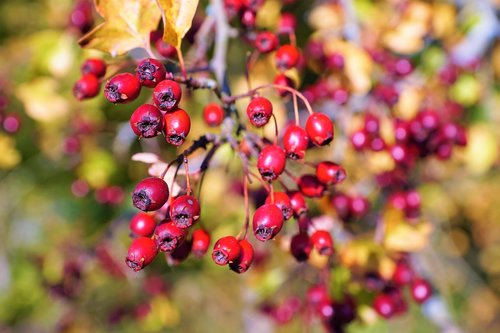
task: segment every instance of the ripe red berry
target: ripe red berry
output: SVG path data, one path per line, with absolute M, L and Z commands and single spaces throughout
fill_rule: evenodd
M 261 241 L 267 241 L 273 238 L 278 234 L 282 227 L 284 221 L 282 212 L 277 205 L 273 204 L 264 204 L 255 211 L 253 218 L 253 231 L 256 238 Z
M 165 111 L 171 111 L 177 108 L 182 96 L 182 90 L 180 86 L 177 82 L 170 80 L 164 80 L 157 84 L 153 91 L 153 98 L 154 102 L 159 109 Z
M 296 260 L 300 262 L 305 261 L 309 258 L 310 253 L 312 249 L 311 243 L 309 237 L 306 233 L 298 233 L 292 237 L 290 245 L 290 251 Z
M 241 251 L 239 257 L 229 264 L 230 269 L 237 273 L 243 273 L 247 271 L 251 265 L 253 261 L 254 255 L 254 251 L 253 247 L 251 243 L 244 239 L 239 241 Z
M 191 252 L 192 248 L 192 244 L 191 240 L 185 240 L 170 253 L 166 253 L 165 255 L 167 258 L 167 263 L 170 265 L 177 265 L 179 264 L 187 258 Z
M 304 197 L 301 192 L 297 191 L 290 191 L 292 192 L 287 192 L 288 196 L 289 196 L 292 208 L 295 216 L 298 217 L 304 214 L 308 211 L 308 207 Z
M 328 289 L 325 285 L 313 285 L 307 290 L 306 297 L 308 303 L 314 308 L 315 308 L 319 305 L 324 302 L 331 302 Z
M 166 182 L 162 179 L 154 177 L 150 177 L 143 180 L 137 184 L 132 194 L 132 198 L 134 206 L 139 209 L 145 211 L 151 211 L 160 209 L 166 202 L 169 196 L 169 190 Z
M 270 182 L 278 178 L 285 169 L 286 161 L 286 157 L 285 153 L 283 149 L 275 145 L 268 145 L 261 151 L 258 157 L 257 166 L 259 172 L 264 180 Z
M 285 34 L 289 33 L 294 32 L 296 27 L 297 23 L 295 16 L 291 13 L 282 13 L 279 20 L 277 30 L 281 33 Z
M 370 204 L 366 197 L 360 196 L 353 196 L 350 200 L 349 204 L 351 204 L 349 208 L 352 215 L 357 218 L 360 218 L 367 214 L 369 210 L 370 206 Z
M 298 183 L 299 188 L 302 194 L 307 197 L 314 198 L 318 198 L 322 197 L 324 192 L 326 188 L 324 184 L 320 182 L 316 176 L 311 174 L 305 174 L 300 177 Z
M 194 231 L 192 235 L 192 252 L 196 257 L 200 257 L 204 255 L 207 251 L 209 247 L 210 243 L 210 234 L 206 231 L 203 229 L 199 229 L 195 231 Z
M 100 87 L 99 79 L 94 75 L 88 74 L 82 76 L 75 84 L 73 88 L 73 93 L 75 97 L 79 100 L 81 100 L 94 97 L 98 95 Z
M 322 146 L 327 145 L 333 140 L 334 136 L 334 131 L 333 124 L 329 117 L 324 114 L 320 113 L 314 113 L 308 117 L 305 128 L 311 142 L 318 146 Z
M 227 236 L 220 239 L 215 243 L 214 248 L 212 254 L 212 258 L 215 263 L 219 265 L 226 265 L 231 262 L 236 260 L 240 256 L 241 252 L 241 247 L 238 241 L 235 237 L 231 236 Z
M 174 224 L 178 227 L 183 229 L 188 228 L 195 222 L 199 219 L 200 215 L 200 206 L 198 201 L 195 197 L 188 195 L 181 195 L 176 198 L 170 205 L 170 216 Z
M 295 89 L 295 82 L 289 77 L 282 73 L 281 73 L 277 75 L 273 81 L 273 84 L 290 88 Z M 277 88 L 277 90 L 281 97 L 285 97 L 291 93 L 287 90 L 282 88 Z
M 205 106 L 203 110 L 203 118 L 205 122 L 208 126 L 215 127 L 219 126 L 222 122 L 224 118 L 224 109 L 219 104 L 215 103 L 210 103 Z
M 338 193 L 332 197 L 332 204 L 336 211 L 338 217 L 343 220 L 345 221 L 349 219 L 351 215 L 351 198 L 348 196 L 342 193 Z
M 291 202 L 289 196 L 284 192 L 274 192 L 274 204 L 280 208 L 282 212 L 284 220 L 285 219 L 286 220 L 290 219 L 293 215 L 293 210 Z M 270 193 L 270 195 L 266 198 L 265 203 L 269 204 L 273 203 L 273 198 Z
M 182 109 L 177 109 L 170 112 L 165 113 L 164 118 L 164 131 L 165 137 L 167 142 L 175 146 L 179 146 L 183 144 L 190 131 L 191 124 L 189 115 Z
M 263 126 L 267 124 L 272 115 L 273 109 L 272 103 L 266 98 L 262 97 L 257 97 L 252 99 L 247 107 L 247 115 L 252 125 L 258 128 Z
M 324 161 L 319 163 L 316 167 L 316 176 L 319 181 L 326 185 L 332 185 L 337 184 L 343 181 L 347 177 L 345 169 L 341 166 L 335 163 L 331 162 Z
M 299 50 L 295 46 L 289 45 L 282 45 L 277 51 L 275 55 L 275 60 L 276 66 L 280 71 L 284 71 L 290 69 L 294 67 L 298 64 L 300 56 Z
M 102 59 L 96 58 L 89 58 L 91 59 L 86 59 L 82 65 L 81 68 L 82 75 L 92 74 L 98 78 L 100 78 L 104 76 L 106 72 L 106 64 Z
M 133 131 L 136 135 L 140 137 L 149 138 L 154 137 L 163 131 L 164 125 L 164 118 L 162 113 L 154 105 L 150 104 L 143 104 L 136 109 L 132 114 L 130 120 L 130 125 Z
M 159 38 L 154 44 L 157 50 L 160 55 L 166 58 L 171 58 L 175 56 L 177 52 L 175 48 L 171 45 L 162 40 L 162 38 Z
M 184 240 L 186 236 L 186 230 L 179 228 L 171 221 L 166 221 L 156 227 L 154 234 L 154 238 L 159 249 L 163 252 L 171 252 L 177 248 Z
M 413 279 L 414 274 L 412 270 L 408 264 L 404 262 L 398 262 L 395 269 L 392 277 L 392 281 L 399 286 L 401 286 L 409 284 Z
M 140 95 L 141 86 L 139 81 L 133 74 L 129 73 L 120 73 L 111 78 L 106 84 L 104 91 L 105 92 L 105 96 L 110 102 L 115 103 L 128 103 L 136 99 Z
M 314 247 L 321 255 L 325 255 L 329 256 L 333 254 L 334 253 L 333 242 L 332 238 L 330 233 L 324 230 L 316 230 L 311 236 L 310 240 Z
M 358 130 L 360 131 L 356 131 L 352 134 L 350 139 L 353 146 L 355 150 L 360 151 L 364 149 L 368 144 L 368 134 L 363 130 Z
M 265 54 L 271 52 L 275 50 L 279 43 L 279 41 L 275 34 L 269 31 L 264 31 L 257 34 L 254 44 L 256 49 L 260 52 Z
M 129 227 L 132 233 L 137 236 L 144 237 L 151 237 L 153 234 L 156 227 L 156 223 L 154 219 L 151 215 L 142 212 L 136 213 L 130 222 Z
M 256 19 L 256 12 L 250 9 L 245 9 L 241 14 L 241 25 L 248 29 L 251 29 L 255 27 Z
M 426 281 L 422 279 L 416 279 L 411 285 L 411 293 L 412 297 L 417 303 L 421 304 L 431 297 L 432 293 L 432 289 L 429 283 Z
M 291 159 L 296 160 L 304 158 L 309 142 L 308 136 L 306 132 L 302 127 L 295 125 L 291 125 L 287 127 L 283 136 L 283 144 L 287 157 Z
M 380 294 L 375 297 L 375 298 L 373 302 L 373 307 L 376 312 L 382 317 L 387 319 L 393 316 L 395 311 L 395 307 L 394 306 L 393 301 L 390 296 L 384 294 Z
M 139 271 L 152 262 L 156 256 L 158 252 L 158 248 L 156 244 L 152 239 L 145 237 L 140 237 L 133 240 L 128 250 L 128 253 L 126 257 L 126 263 L 129 267 L 135 271 Z
M 159 61 L 155 59 L 150 58 L 141 60 L 136 69 L 136 76 L 140 83 L 144 86 L 152 88 L 156 86 L 157 84 L 165 79 L 166 70 L 164 65 Z
M 328 55 L 325 60 L 326 66 L 328 69 L 333 70 L 341 70 L 344 68 L 345 62 L 343 55 L 339 53 L 335 52 L 335 53 Z
M 5 132 L 9 133 L 10 134 L 14 134 L 18 132 L 21 126 L 21 118 L 16 114 L 6 114 L 4 119 L 2 121 L 2 126 Z
M 239 13 L 242 8 L 243 4 L 243 1 L 241 0 L 224 0 L 224 6 L 228 16 L 230 18 L 234 16 L 238 13 Z

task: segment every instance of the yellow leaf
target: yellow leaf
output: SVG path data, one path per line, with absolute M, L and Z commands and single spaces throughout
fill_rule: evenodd
M 156 0 L 161 9 L 163 19 L 164 29 L 163 40 L 179 49 L 182 39 L 190 28 L 198 5 L 199 0 Z
M 385 226 L 385 230 L 383 244 L 385 248 L 390 251 L 407 252 L 414 252 L 422 250 L 427 246 L 432 228 L 431 223 L 424 221 L 419 221 L 415 223 L 411 223 L 405 220 L 402 212 L 392 208 L 385 210 L 383 217 Z
M 488 171 L 495 163 L 498 159 L 498 153 L 499 147 L 498 142 L 494 134 L 493 128 L 485 124 L 478 124 L 471 127 L 468 132 L 468 143 L 465 152 L 465 161 L 467 169 L 473 174 L 480 175 Z
M 109 53 L 113 56 L 122 55 L 134 48 L 147 46 L 149 42 L 149 35 L 151 31 L 156 29 L 161 17 L 161 13 L 155 0 L 96 0 L 96 8 L 99 14 L 104 18 L 105 22 L 99 25 L 80 39 L 79 44 L 85 48 L 97 49 Z

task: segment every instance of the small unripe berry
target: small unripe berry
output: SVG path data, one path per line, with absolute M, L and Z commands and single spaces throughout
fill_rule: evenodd
M 152 239 L 145 237 L 140 237 L 133 240 L 128 250 L 128 253 L 126 259 L 126 263 L 129 267 L 135 271 L 139 271 L 152 262 L 158 253 L 158 249 L 156 243 Z
M 99 79 L 94 75 L 90 74 L 86 74 L 81 77 L 75 84 L 73 88 L 73 93 L 75 97 L 79 100 L 81 100 L 94 97 L 98 95 L 100 87 Z
M 170 205 L 170 216 L 174 224 L 178 227 L 183 229 L 188 228 L 195 222 L 199 219 L 200 215 L 200 206 L 198 201 L 195 197 L 188 195 L 181 195 L 174 200 Z
M 169 196 L 169 190 L 166 182 L 162 179 L 154 177 L 150 177 L 143 180 L 137 184 L 132 194 L 132 198 L 134 206 L 139 209 L 145 211 L 151 211 L 160 209 L 166 202 Z
M 305 128 L 311 142 L 318 146 L 322 146 L 327 145 L 333 140 L 334 136 L 334 131 L 333 124 L 329 117 L 324 114 L 320 113 L 314 113 L 308 117 Z
M 273 204 L 264 204 L 255 211 L 253 218 L 253 231 L 256 238 L 261 241 L 267 241 L 273 238 L 278 234 L 282 227 L 284 221 L 282 212 L 277 205 Z
M 210 234 L 206 231 L 203 229 L 199 229 L 195 231 L 194 231 L 192 235 L 192 253 L 198 258 L 204 255 L 208 250 L 210 243 Z
M 241 250 L 240 255 L 234 261 L 229 263 L 229 266 L 231 270 L 237 273 L 243 273 L 247 271 L 251 265 L 253 261 L 254 255 L 254 249 L 251 243 L 246 240 L 240 240 L 239 243 Z
M 175 146 L 179 146 L 183 144 L 190 131 L 191 124 L 189 115 L 182 109 L 177 109 L 170 112 L 165 113 L 164 118 L 164 131 L 165 137 L 167 142 Z
M 286 157 L 285 153 L 283 149 L 275 145 L 268 145 L 261 151 L 258 157 L 257 166 L 259 172 L 264 180 L 270 182 L 278 178 L 285 169 L 286 161 Z
M 110 102 L 115 103 L 127 103 L 131 102 L 137 98 L 140 94 L 141 86 L 139 81 L 133 74 L 129 73 L 120 73 L 111 78 L 106 84 L 104 91 L 105 92 L 105 96 Z
M 219 126 L 222 122 L 224 118 L 224 111 L 222 107 L 218 104 L 216 103 L 210 103 L 205 106 L 203 110 L 203 118 L 205 122 L 208 126 L 215 127 Z
M 171 111 L 176 109 L 182 97 L 182 90 L 180 86 L 176 81 L 168 80 L 164 80 L 157 84 L 153 91 L 153 98 L 154 102 L 159 109 L 165 111 Z
M 106 72 L 106 64 L 102 59 L 94 58 L 89 58 L 91 59 L 86 59 L 82 65 L 81 68 L 82 75 L 92 74 L 98 78 L 100 78 L 104 76 Z
M 166 70 L 164 65 L 159 61 L 155 59 L 150 58 L 142 60 L 137 66 L 136 71 L 136 76 L 140 83 L 144 86 L 152 88 L 156 86 L 157 84 L 165 79 Z
M 173 222 L 169 221 L 164 221 L 166 222 L 157 226 L 154 233 L 154 238 L 157 244 L 160 251 L 165 252 L 171 252 L 175 250 L 184 240 L 186 236 L 185 230 L 177 227 Z
M 235 260 L 240 256 L 241 252 L 241 247 L 238 241 L 235 237 L 231 236 L 227 236 L 220 239 L 215 243 L 214 248 L 212 254 L 212 258 L 215 263 L 219 265 L 226 265 L 231 262 Z
M 272 103 L 266 98 L 262 97 L 257 97 L 252 99 L 247 107 L 247 115 L 252 125 L 258 128 L 263 126 L 267 124 L 272 115 L 273 109 Z
M 154 219 L 151 215 L 142 212 L 136 213 L 130 222 L 129 227 L 132 233 L 137 236 L 144 237 L 151 237 L 153 234 L 156 227 L 156 223 Z
M 163 131 L 164 125 L 164 118 L 162 113 L 154 105 L 148 104 L 143 104 L 134 111 L 131 116 L 130 120 L 130 124 L 133 131 L 136 135 L 140 137 L 149 138 L 154 137 Z

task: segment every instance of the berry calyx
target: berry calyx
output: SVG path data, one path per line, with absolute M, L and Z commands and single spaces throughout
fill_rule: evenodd
M 329 117 L 324 114 L 320 113 L 314 113 L 308 117 L 305 128 L 308 136 L 312 143 L 318 146 L 322 146 L 327 145 L 333 140 L 334 136 L 334 131 L 333 124 Z
M 282 227 L 284 222 L 282 210 L 275 204 L 264 204 L 255 211 L 253 218 L 253 232 L 256 238 L 260 241 L 267 241 L 273 238 L 278 234 Z
M 154 137 L 163 131 L 164 125 L 164 118 L 162 113 L 154 105 L 148 104 L 143 104 L 135 110 L 131 116 L 130 121 L 130 125 L 133 131 L 136 135 L 140 137 L 149 138 Z
M 286 156 L 284 150 L 276 145 L 268 145 L 261 151 L 258 157 L 257 163 L 257 167 L 261 175 L 264 180 L 270 182 L 278 178 L 285 169 L 286 161 Z
M 180 86 L 177 82 L 170 80 L 163 80 L 157 84 L 153 91 L 153 99 L 155 104 L 160 110 L 167 111 L 171 111 L 177 108 L 182 96 L 182 90 Z
M 330 256 L 334 253 L 333 242 L 331 235 L 328 231 L 322 230 L 317 230 L 312 234 L 310 238 L 311 242 L 316 250 L 322 255 Z
M 182 229 L 189 228 L 195 222 L 199 219 L 200 215 L 200 206 L 198 201 L 195 197 L 188 195 L 181 195 L 175 199 L 170 205 L 170 217 L 176 226 Z
M 304 158 L 309 142 L 308 136 L 306 131 L 302 127 L 295 125 L 291 125 L 287 127 L 283 136 L 283 144 L 286 154 L 287 158 L 295 160 L 299 160 Z
M 222 122 L 224 118 L 224 109 L 219 104 L 215 103 L 210 103 L 205 106 L 203 110 L 203 118 L 206 124 L 211 127 L 215 127 L 219 126 Z
M 133 240 L 130 246 L 125 260 L 128 267 L 132 269 L 137 272 L 142 269 L 148 265 L 153 261 L 156 256 L 158 252 L 158 248 L 155 242 L 150 238 L 144 237 L 140 237 Z
M 268 204 L 274 203 L 280 209 L 281 209 L 283 216 L 284 220 L 286 220 L 290 219 L 293 215 L 293 210 L 291 202 L 289 196 L 284 192 L 274 192 L 274 198 L 271 195 L 271 194 L 266 198 L 265 203 Z
M 81 71 L 82 75 L 85 75 L 90 74 L 96 76 L 97 78 L 101 78 L 105 75 L 106 71 L 106 64 L 102 59 L 96 58 L 90 58 L 85 60 L 81 67 Z
M 158 247 L 160 251 L 165 252 L 171 252 L 175 250 L 184 240 L 186 236 L 185 230 L 177 227 L 172 221 L 166 221 L 156 227 L 153 238 L 154 238 Z
M 337 184 L 343 181 L 347 177 L 345 169 L 341 166 L 335 163 L 331 162 L 324 161 L 319 163 L 316 167 L 316 176 L 318 180 L 322 183 L 326 185 L 332 185 Z
M 135 207 L 143 211 L 150 211 L 157 210 L 163 206 L 166 202 L 169 196 L 169 190 L 166 182 L 162 179 L 154 177 L 150 177 L 145 179 L 138 183 L 134 189 L 132 196 L 133 203 Z
M 272 103 L 266 98 L 262 97 L 257 97 L 252 99 L 247 107 L 247 115 L 252 125 L 258 128 L 263 126 L 267 124 L 272 115 L 273 109 Z
M 220 239 L 215 243 L 212 254 L 212 258 L 214 262 L 218 265 L 226 265 L 231 262 L 235 260 L 240 256 L 241 252 L 241 247 L 238 241 L 235 237 L 231 236 L 227 236 Z
M 151 215 L 142 212 L 136 213 L 130 222 L 129 227 L 132 233 L 133 234 L 140 237 L 151 237 L 154 232 L 156 227 L 156 223 L 154 219 Z
M 181 109 L 176 109 L 172 111 L 165 113 L 164 118 L 164 131 L 165 137 L 167 142 L 175 146 L 179 146 L 183 144 L 190 131 L 191 125 L 190 117 L 185 110 Z
M 206 231 L 203 229 L 199 229 L 195 231 L 194 231 L 192 235 L 192 248 L 191 250 L 195 257 L 200 257 L 204 255 L 208 250 L 210 243 L 210 234 Z
M 244 239 L 239 241 L 239 243 L 241 250 L 240 255 L 234 261 L 229 263 L 230 269 L 235 272 L 240 274 L 246 272 L 252 264 L 254 257 L 254 249 L 251 243 Z
M 88 99 L 97 96 L 100 88 L 100 84 L 98 79 L 95 75 L 87 74 L 82 76 L 75 84 L 73 88 L 73 93 L 75 97 L 79 100 Z
M 276 51 L 275 58 L 275 62 L 276 66 L 280 71 L 284 71 L 293 68 L 298 64 L 300 56 L 300 52 L 295 46 L 289 45 L 283 45 Z
M 104 91 L 106 98 L 112 103 L 128 103 L 133 101 L 140 95 L 141 85 L 139 81 L 133 74 L 129 73 L 120 73 L 111 78 L 106 84 Z
M 144 59 L 137 65 L 136 72 L 136 76 L 140 83 L 144 86 L 152 88 L 156 86 L 160 82 L 165 79 L 166 70 L 164 65 L 159 61 L 155 59 L 149 58 L 148 59 Z

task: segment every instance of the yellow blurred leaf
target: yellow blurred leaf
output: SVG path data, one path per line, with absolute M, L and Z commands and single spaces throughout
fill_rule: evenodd
M 389 251 L 406 252 L 414 252 L 422 250 L 427 246 L 432 228 L 431 224 L 426 221 L 420 221 L 411 224 L 403 217 L 403 212 L 393 208 L 389 208 L 384 212 L 383 217 L 384 225 L 385 229 L 383 243 L 384 247 Z
M 20 153 L 16 150 L 15 145 L 15 140 L 8 136 L 0 134 L 0 169 L 10 169 L 14 167 L 20 163 L 21 157 Z
M 79 44 L 85 48 L 97 49 L 109 53 L 113 56 L 122 55 L 134 48 L 143 47 L 149 44 L 149 36 L 150 32 L 156 29 L 161 17 L 161 13 L 155 0 L 96 0 L 96 8 L 99 14 L 104 18 L 105 22 L 99 25 L 80 39 Z
M 163 295 L 159 295 L 152 298 L 150 304 L 150 311 L 142 324 L 144 330 L 150 332 L 157 331 L 161 331 L 162 329 L 174 327 L 178 325 L 180 320 L 180 316 L 179 311 L 168 297 Z
M 456 10 L 454 5 L 447 3 L 435 3 L 433 6 L 433 11 L 432 24 L 433 34 L 438 38 L 444 38 L 450 36 L 455 31 L 456 27 Z
M 465 152 L 465 163 L 470 172 L 477 174 L 482 174 L 490 169 L 498 159 L 498 144 L 492 128 L 484 124 L 477 124 L 468 129 L 468 143 Z
M 161 9 L 163 20 L 164 31 L 163 38 L 164 41 L 180 49 L 182 39 L 190 28 L 198 5 L 199 0 L 156 0 Z
M 343 16 L 343 12 L 342 8 L 335 4 L 329 3 L 325 3 L 325 4 L 317 6 L 312 10 L 309 16 L 308 20 L 310 25 L 316 30 L 328 29 L 341 28 L 344 20 Z

